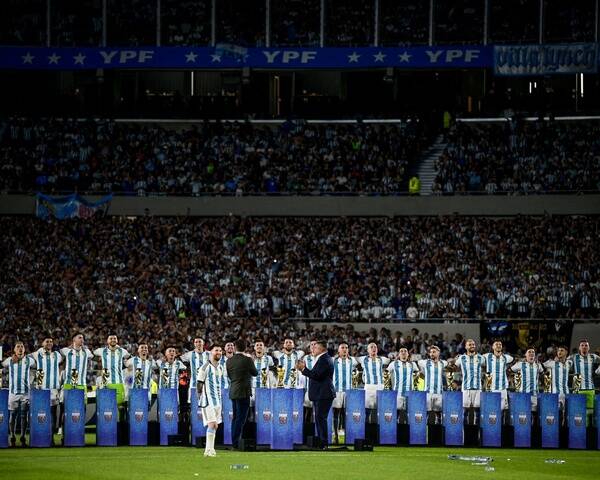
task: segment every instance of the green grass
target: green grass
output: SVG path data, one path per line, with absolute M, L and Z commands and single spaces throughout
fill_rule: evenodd
M 374 452 L 270 452 L 244 453 L 219 450 L 216 458 L 203 458 L 201 449 L 186 447 L 87 447 L 81 448 L 23 449 L 19 448 L 0 451 L 0 479 L 66 480 L 83 478 L 87 480 L 114 479 L 145 480 L 162 479 L 236 479 L 285 480 L 308 479 L 378 480 L 405 478 L 447 480 L 454 478 L 462 480 L 488 478 L 528 480 L 537 479 L 597 479 L 600 471 L 600 451 L 544 451 L 540 450 L 376 447 Z M 483 466 L 474 466 L 469 462 L 447 460 L 450 453 L 493 457 L 494 472 L 486 472 Z M 567 463 L 556 465 L 543 463 L 546 458 L 564 459 Z M 249 470 L 230 470 L 231 464 L 248 464 Z

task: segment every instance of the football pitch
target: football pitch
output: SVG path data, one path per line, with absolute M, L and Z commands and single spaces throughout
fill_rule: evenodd
M 363 480 L 383 478 L 409 478 L 445 480 L 451 478 L 468 479 L 495 478 L 524 480 L 537 479 L 597 479 L 600 471 L 600 451 L 485 449 L 394 447 L 376 447 L 373 452 L 334 451 L 328 452 L 259 452 L 249 453 L 219 450 L 216 458 L 204 458 L 202 449 L 186 447 L 87 447 L 81 448 L 23 449 L 19 448 L 0 451 L 0 479 L 62 480 L 79 478 L 89 480 L 102 479 L 241 479 L 323 479 Z M 489 472 L 484 465 L 472 465 L 472 461 L 448 460 L 448 454 L 491 457 L 493 461 L 488 464 L 495 469 Z M 565 460 L 564 464 L 549 464 L 544 461 L 551 458 Z M 245 469 L 232 469 L 232 465 L 247 465 Z

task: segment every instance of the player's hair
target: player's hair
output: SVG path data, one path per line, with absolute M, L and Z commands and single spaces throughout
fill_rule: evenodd
M 22 341 L 19 340 L 14 343 L 14 347 L 12 348 L 16 348 L 19 345 L 25 346 L 23 341 Z
M 112 332 L 108 334 L 106 338 L 108 339 L 109 337 L 114 336 L 118 338 L 118 336 L 114 333 Z
M 215 348 L 222 348 L 224 347 L 220 344 L 218 343 L 214 343 L 210 346 L 209 350 L 213 350 Z
M 338 347 L 342 345 L 345 345 L 349 347 L 349 346 L 348 342 L 344 341 L 343 341 L 339 343 L 338 346 Z
M 324 340 L 317 340 L 316 339 L 315 344 L 319 345 L 326 350 L 327 350 L 327 342 Z
M 435 350 L 440 351 L 440 348 L 436 345 L 430 345 L 428 349 L 428 351 Z
M 242 339 L 237 339 L 235 342 L 235 346 L 236 350 L 240 352 L 244 352 L 245 351 L 247 347 L 247 343 L 246 340 Z
M 580 346 L 583 343 L 588 343 L 589 345 L 589 343 L 588 339 L 584 338 L 582 339 L 580 339 L 579 344 Z
M 165 352 L 170 349 L 172 348 L 173 349 L 176 351 L 177 351 L 177 348 L 173 345 L 169 345 L 165 348 Z
M 294 342 L 294 338 L 293 340 L 290 336 L 286 336 L 285 338 L 284 336 L 284 342 L 288 340 L 292 340 L 290 341 Z
M 264 346 L 264 342 L 262 338 L 258 337 L 254 339 L 254 344 L 259 343 L 263 343 Z
M 83 333 L 82 333 L 78 331 L 74 333 L 73 332 L 72 339 L 73 341 L 74 339 L 74 338 L 80 335 L 83 336 Z
M 47 332 L 43 334 L 43 340 L 50 339 L 54 340 L 53 339 L 53 337 L 51 333 Z
M 144 341 L 140 341 L 138 344 L 138 348 L 143 345 L 144 345 L 148 346 L 148 342 Z
M 567 351 L 568 353 L 569 349 L 566 345 L 560 345 L 557 347 L 557 351 L 559 349 L 563 349 Z

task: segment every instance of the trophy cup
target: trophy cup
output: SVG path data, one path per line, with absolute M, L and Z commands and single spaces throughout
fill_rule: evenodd
M 164 388 L 168 388 L 169 378 L 169 373 L 168 368 L 163 368 L 161 371 L 161 387 Z
M 106 388 L 108 383 L 109 377 L 109 372 L 107 368 L 103 368 L 102 370 L 101 381 L 101 388 Z
M 35 381 L 36 387 L 37 389 L 41 389 L 43 384 L 44 376 L 44 371 L 40 369 L 37 369 L 35 375 Z
M 143 375 L 142 370 L 141 368 L 136 368 L 135 377 L 134 375 L 135 381 L 135 388 L 141 388 L 142 386 Z
M 353 389 L 357 389 L 360 382 L 360 372 L 357 370 L 359 369 L 354 368 L 351 376 L 352 377 L 351 381 L 351 385 Z
M 261 371 L 260 383 L 260 387 L 265 388 L 267 387 L 268 373 L 268 369 L 266 368 L 262 368 Z
M 76 368 L 72 368 L 74 369 L 71 369 L 71 375 L 70 382 L 73 387 L 77 386 L 79 381 L 79 373 L 77 369 Z
M 290 382 L 291 388 L 295 388 L 296 387 L 297 375 L 297 370 L 296 368 L 292 368 L 290 375 Z
M 283 367 L 282 366 L 278 366 L 277 371 L 277 388 L 283 388 L 284 386 L 284 381 L 285 371 Z
M 582 375 L 580 374 L 575 374 L 573 377 L 573 392 L 578 394 L 581 387 L 582 381 Z
M 383 373 L 383 378 L 384 390 L 391 390 L 392 386 L 392 383 L 391 376 L 389 371 L 385 370 Z
M 516 392 L 520 392 L 522 388 L 522 373 L 520 372 L 516 372 L 514 375 L 514 387 Z
M 550 370 L 548 370 L 543 374 L 544 393 L 551 393 L 552 387 L 552 374 Z
M 447 388 L 448 391 L 454 391 L 454 375 L 453 371 L 446 371 L 445 376 L 446 376 Z
M 416 391 L 418 390 L 419 384 L 419 372 L 413 372 L 413 390 Z
M 491 391 L 492 383 L 492 375 L 488 373 L 484 374 L 484 391 L 488 392 Z

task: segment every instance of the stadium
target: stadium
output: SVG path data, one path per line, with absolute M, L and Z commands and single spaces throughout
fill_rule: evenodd
M 275 478 L 307 479 L 430 478 L 597 478 L 600 465 L 600 4 L 595 0 L 3 0 L 0 13 L 0 477 L 20 479 Z

